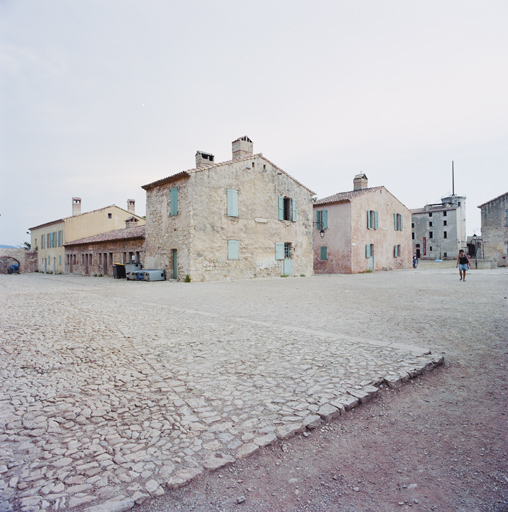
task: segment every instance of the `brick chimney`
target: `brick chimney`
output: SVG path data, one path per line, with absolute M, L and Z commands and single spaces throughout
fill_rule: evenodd
M 127 199 L 127 210 L 131 213 L 135 214 L 135 200 L 133 199 Z
M 253 142 L 246 136 L 244 136 L 239 138 L 232 142 L 233 159 L 241 158 L 253 154 Z
M 72 216 L 80 215 L 81 213 L 81 198 L 75 197 L 73 197 L 72 200 Z
M 360 190 L 368 188 L 368 179 L 366 175 L 364 174 L 356 174 L 353 181 L 354 185 L 354 191 Z
M 197 151 L 196 154 L 196 168 L 201 167 L 208 165 L 214 164 L 214 155 L 209 153 L 206 153 L 201 151 Z

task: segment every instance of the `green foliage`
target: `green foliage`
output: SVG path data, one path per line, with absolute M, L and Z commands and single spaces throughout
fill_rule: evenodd
M 185 281 L 186 283 L 190 283 L 191 281 L 190 275 L 188 273 L 185 277 Z

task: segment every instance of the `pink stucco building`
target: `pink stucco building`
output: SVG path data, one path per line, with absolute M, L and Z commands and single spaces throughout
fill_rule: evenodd
M 368 180 L 366 174 L 360 174 L 354 177 L 354 190 L 340 193 L 316 201 L 314 205 L 314 273 L 357 273 L 386 268 L 398 269 L 411 267 L 412 261 L 411 211 L 397 199 L 383 186 L 368 188 Z

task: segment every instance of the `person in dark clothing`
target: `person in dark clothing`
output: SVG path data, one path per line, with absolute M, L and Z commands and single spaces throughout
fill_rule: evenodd
M 457 265 L 455 266 L 459 268 L 459 270 L 460 280 L 465 281 L 466 279 L 466 272 L 470 267 L 469 260 L 467 256 L 465 255 L 464 250 L 460 250 L 459 253 L 457 260 Z

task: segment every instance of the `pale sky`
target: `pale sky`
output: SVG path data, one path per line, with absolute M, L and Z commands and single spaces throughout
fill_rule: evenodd
M 399 0 L 310 0 L 163 0 L 0 0 L 0 244 L 17 245 L 28 239 L 27 228 L 72 215 L 71 197 L 82 197 L 82 212 L 114 204 L 126 209 L 126 198 L 136 199 L 136 214 L 145 215 L 145 193 L 140 186 L 195 166 L 195 150 L 212 152 L 217 162 L 231 159 L 231 141 L 246 134 L 254 141 L 254 153 L 260 152 L 322 197 L 351 189 L 354 174 L 366 172 L 371 187 L 383 185 L 409 208 L 419 208 L 451 192 L 451 161 L 455 161 L 455 193 L 467 196 L 467 231 L 470 235 L 481 226 L 479 205 L 508 191 L 508 2 L 504 0 Z

